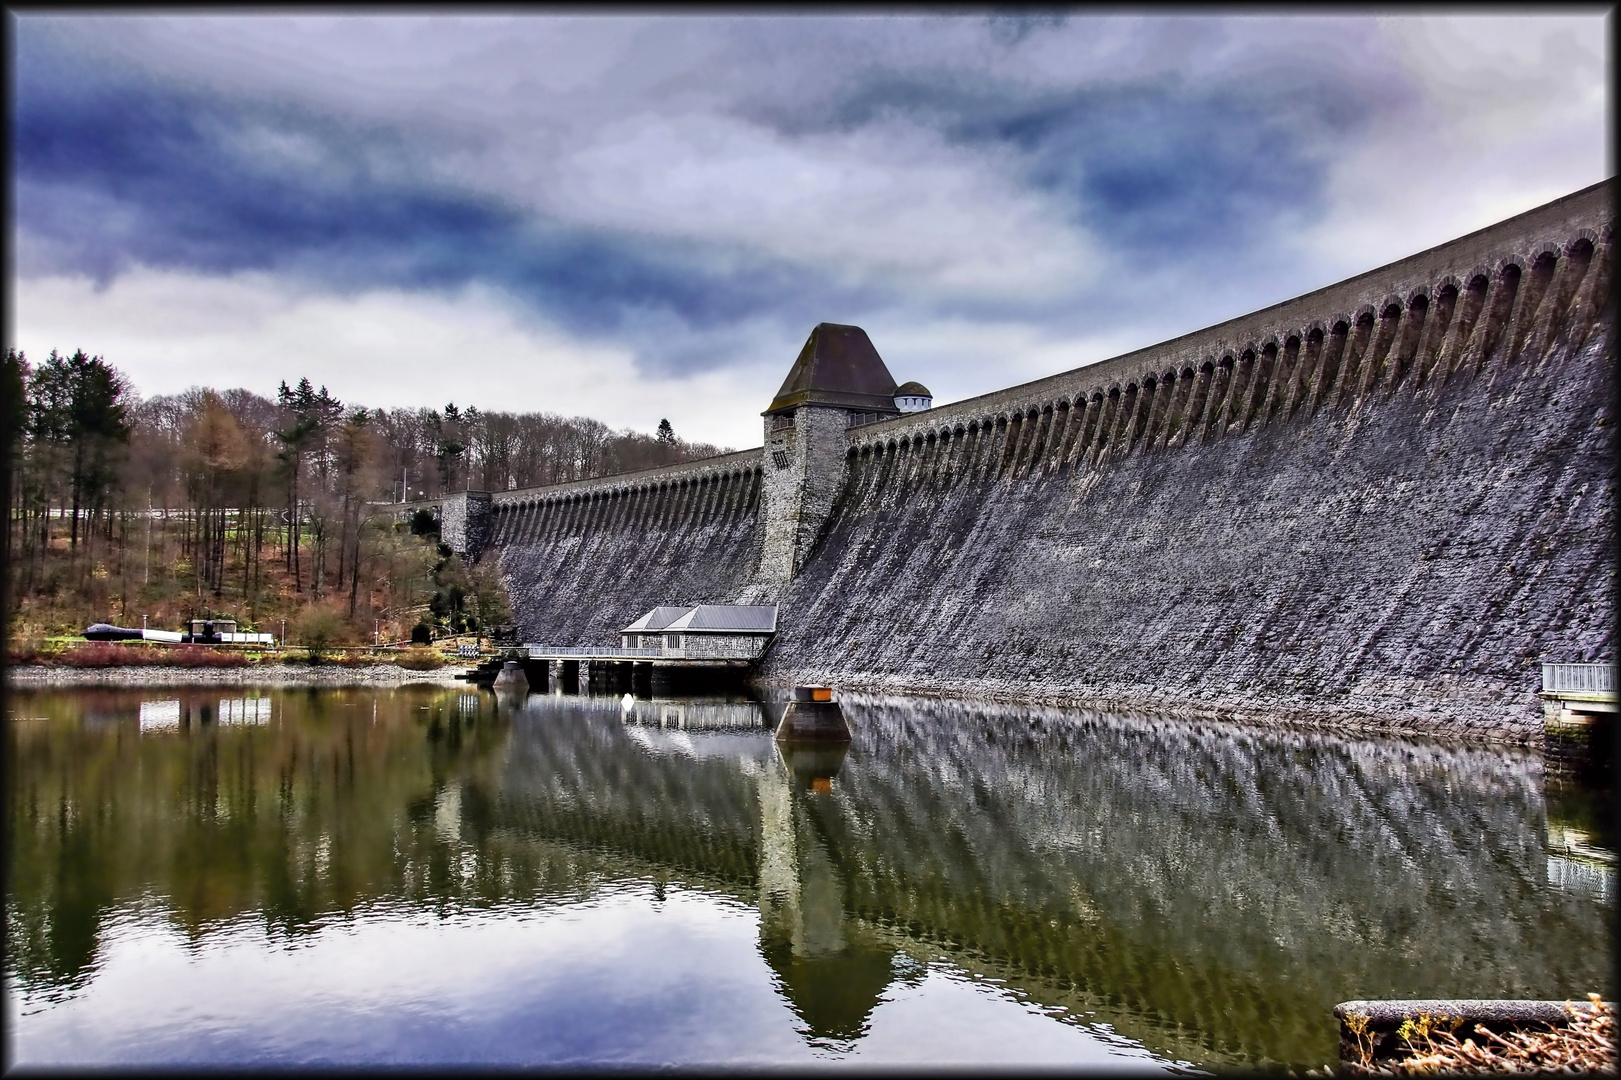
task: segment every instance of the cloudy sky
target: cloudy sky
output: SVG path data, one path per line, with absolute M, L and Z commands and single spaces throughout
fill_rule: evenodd
M 817 321 L 863 325 L 897 379 L 922 379 L 942 403 L 1089 363 L 1318 288 L 1593 184 L 1609 175 L 1607 15 L 1578 9 L 1554 16 L 1365 17 L 846 15 L 598 17 L 12 14 L 13 340 L 32 357 L 83 347 L 124 369 L 142 395 L 240 385 L 265 395 L 305 374 L 355 404 L 555 411 L 648 431 L 667 416 L 681 436 L 740 447 L 760 444 L 759 416 Z

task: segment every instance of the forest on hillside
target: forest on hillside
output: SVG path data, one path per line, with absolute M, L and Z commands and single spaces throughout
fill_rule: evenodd
M 655 434 L 612 430 L 597 420 L 538 412 L 485 412 L 472 408 L 389 410 L 338 400 L 306 378 L 281 384 L 274 400 L 243 389 L 196 389 L 141 399 L 123 373 L 99 355 L 53 353 L 37 362 L 8 349 L 3 372 L 5 447 L 9 485 L 5 551 L 8 639 L 75 631 L 94 621 L 172 628 L 191 617 L 232 617 L 246 629 L 304 631 L 355 643 L 405 638 L 421 622 L 441 633 L 475 630 L 508 617 L 500 583 L 491 566 L 465 567 L 419 522 L 415 530 L 366 512 L 367 503 L 423 498 L 466 489 L 497 490 L 544 485 L 680 462 L 726 452 L 714 446 L 683 441 L 664 420 Z

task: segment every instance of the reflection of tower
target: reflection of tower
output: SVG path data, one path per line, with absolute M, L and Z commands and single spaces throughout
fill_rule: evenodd
M 844 886 L 822 816 L 833 810 L 830 788 L 848 747 L 787 748 L 778 744 L 778 761 L 764 770 L 757 787 L 761 813 L 760 880 L 760 946 L 763 957 L 777 975 L 790 1005 L 805 1023 L 809 1040 L 855 1040 L 865 1033 L 867 1019 L 893 975 L 893 951 L 867 939 L 857 928 L 845 925 Z

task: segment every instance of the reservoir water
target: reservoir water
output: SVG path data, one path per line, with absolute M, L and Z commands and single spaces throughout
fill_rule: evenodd
M 1613 997 L 1614 846 L 1605 794 L 1554 785 L 1535 751 L 1119 717 L 1052 708 L 845 696 L 849 750 L 781 751 L 771 737 L 781 706 L 741 700 L 495 695 L 471 689 L 424 686 L 382 690 L 139 689 L 13 692 L 7 706 L 5 979 L 12 1066 L 102 1065 L 653 1064 L 1025 1063 L 1172 1072 L 1335 1062 L 1334 1003 L 1358 997 Z

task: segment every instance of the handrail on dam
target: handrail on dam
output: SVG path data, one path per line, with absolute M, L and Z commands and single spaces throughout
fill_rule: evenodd
M 1569 692 L 1615 694 L 1615 665 L 1611 663 L 1542 663 L 1542 688 L 1544 693 L 1565 693 Z

